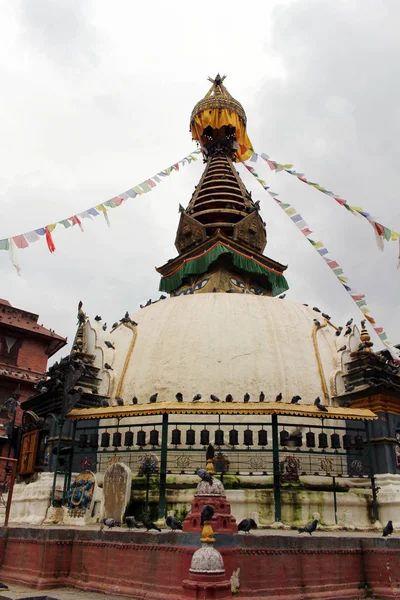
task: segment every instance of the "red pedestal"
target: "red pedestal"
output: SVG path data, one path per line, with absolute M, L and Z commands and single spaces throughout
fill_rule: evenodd
M 230 586 L 230 581 L 226 579 L 226 575 L 224 574 L 217 575 L 199 574 L 190 574 L 188 579 L 182 581 L 183 592 L 185 598 L 189 598 L 195 600 L 217 600 L 228 599 L 232 597 Z
M 215 533 L 237 533 L 238 529 L 235 518 L 231 514 L 231 510 L 230 505 L 227 501 L 226 496 L 210 496 L 200 495 L 195 497 L 192 503 L 191 511 L 187 516 L 183 524 L 183 532 L 201 532 L 201 514 L 202 508 L 206 505 L 211 505 L 214 509 L 214 515 L 210 523 Z

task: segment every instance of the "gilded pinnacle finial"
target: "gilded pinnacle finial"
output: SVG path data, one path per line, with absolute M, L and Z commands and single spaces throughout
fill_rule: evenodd
M 226 75 L 225 75 L 221 77 L 219 73 L 218 73 L 214 79 L 210 77 L 208 77 L 208 81 L 218 86 L 220 86 L 226 78 Z
M 361 323 L 361 334 L 360 336 L 361 342 L 359 346 L 358 350 L 362 350 L 371 351 L 372 345 L 373 347 L 373 342 L 372 342 L 369 334 L 366 328 L 366 320 L 362 320 Z

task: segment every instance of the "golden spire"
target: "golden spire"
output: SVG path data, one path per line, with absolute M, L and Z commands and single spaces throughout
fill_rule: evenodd
M 225 76 L 221 77 L 219 73 L 214 79 L 208 78 L 212 85 L 206 95 L 195 106 L 190 117 L 190 127 L 193 139 L 200 142 L 205 158 L 210 158 L 210 152 L 217 145 L 224 147 L 226 153 L 235 161 L 243 161 L 249 159 L 254 152 L 246 131 L 247 118 L 242 105 L 231 96 L 224 84 Z

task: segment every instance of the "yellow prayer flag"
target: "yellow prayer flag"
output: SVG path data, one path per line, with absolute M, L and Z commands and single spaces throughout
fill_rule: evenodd
M 57 224 L 55 223 L 51 224 L 50 224 L 46 226 L 50 233 L 55 229 Z
M 291 207 L 287 209 L 286 208 L 285 212 L 288 216 L 292 216 L 292 215 L 296 214 L 296 210 L 292 207 Z

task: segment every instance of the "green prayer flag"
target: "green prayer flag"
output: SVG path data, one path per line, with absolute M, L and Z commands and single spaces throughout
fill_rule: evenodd
M 392 234 L 391 230 L 384 226 L 382 226 L 383 228 L 383 234 L 386 241 L 390 241 L 391 239 L 391 234 Z
M 64 219 L 59 222 L 59 224 L 61 224 L 66 228 L 68 228 L 72 226 L 69 220 L 68 219 Z
M 0 250 L 8 250 L 9 248 L 9 239 L 2 239 L 4 240 L 0 240 Z

